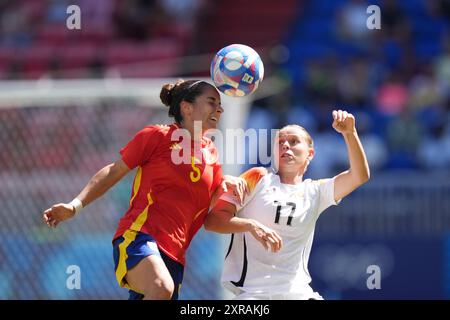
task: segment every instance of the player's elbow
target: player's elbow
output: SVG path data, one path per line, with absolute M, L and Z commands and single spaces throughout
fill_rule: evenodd
M 220 222 L 214 211 L 211 211 L 207 216 L 204 222 L 204 228 L 208 231 L 216 232 L 220 232 Z
M 370 179 L 370 170 L 368 169 L 365 174 L 364 179 L 364 183 L 368 182 Z
M 358 184 L 361 185 L 365 184 L 366 183 L 370 180 L 370 169 L 367 167 L 366 169 L 359 173 L 358 178 Z
M 229 221 L 230 219 L 227 213 L 222 212 L 224 211 L 219 210 L 215 211 L 214 208 L 208 215 L 205 220 L 204 223 L 204 228 L 208 231 L 220 233 L 225 234 L 230 233 L 229 229 L 230 225 Z

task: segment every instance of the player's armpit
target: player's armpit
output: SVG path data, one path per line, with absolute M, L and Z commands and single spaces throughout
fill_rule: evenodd
M 356 189 L 365 183 L 368 179 L 364 179 L 354 174 L 349 170 L 347 170 L 335 176 L 334 197 L 335 201 L 339 201 L 348 195 Z

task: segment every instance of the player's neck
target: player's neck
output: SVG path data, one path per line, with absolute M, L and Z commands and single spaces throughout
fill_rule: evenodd
M 302 182 L 303 176 L 304 175 L 299 175 L 299 173 L 297 172 L 289 172 L 283 171 L 278 173 L 280 178 L 280 182 L 284 184 L 290 184 L 294 185 Z
M 181 125 L 181 127 L 189 132 L 191 140 L 197 141 L 201 141 L 203 136 L 203 131 L 201 127 L 194 127 L 194 124 L 192 123 L 186 123 L 182 122 Z

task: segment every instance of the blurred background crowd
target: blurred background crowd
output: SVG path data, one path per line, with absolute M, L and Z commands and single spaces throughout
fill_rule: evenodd
M 449 2 L 445 0 L 427 1 L 418 0 L 406 1 L 385 0 L 368 2 L 363 0 L 339 1 L 284 1 L 282 5 L 274 1 L 134 0 L 67 1 L 63 0 L 33 1 L 19 1 L 5 0 L 0 2 L 0 79 L 79 78 L 98 78 L 110 76 L 133 77 L 208 76 L 209 56 L 193 66 L 182 59 L 186 56 L 211 54 L 230 42 L 242 43 L 258 48 L 264 59 L 267 74 L 283 78 L 288 84 L 285 90 L 271 97 L 255 101 L 248 127 L 274 128 L 286 123 L 302 123 L 318 141 L 325 140 L 329 146 L 339 142 L 339 138 L 322 133 L 329 130 L 330 112 L 333 108 L 346 108 L 356 114 L 360 131 L 365 138 L 372 166 L 378 169 L 400 168 L 430 170 L 447 168 L 450 164 L 449 84 L 450 70 Z M 66 7 L 75 3 L 82 7 L 82 30 L 69 31 L 66 26 Z M 371 30 L 366 27 L 368 15 L 366 9 L 369 4 L 378 4 L 382 9 L 382 30 Z M 326 156 L 321 166 L 331 172 L 342 165 L 340 158 Z M 336 150 L 323 150 L 327 154 Z
M 246 121 L 247 128 L 278 128 L 288 123 L 298 123 L 310 131 L 316 146 L 316 156 L 307 174 L 314 178 L 330 176 L 347 167 L 347 153 L 341 137 L 331 130 L 331 111 L 336 108 L 345 109 L 355 114 L 360 135 L 368 156 L 374 181 L 339 208 L 320 220 L 310 268 L 317 288 L 327 298 L 450 298 L 450 183 L 450 0 L 339 0 L 329 1 L 285 0 L 281 1 L 261 0 L 0 0 L 0 81 L 56 79 L 153 78 L 209 76 L 209 64 L 215 52 L 230 43 L 241 43 L 256 48 L 264 61 L 267 78 L 277 79 L 283 89 L 271 95 L 256 94 Z M 87 225 L 76 221 L 61 233 L 50 236 L 40 221 L 39 212 L 55 201 L 70 201 L 93 173 L 114 158 L 122 145 L 138 130 L 149 123 L 168 122 L 165 111 L 136 105 L 131 112 L 126 102 L 105 102 L 95 105 L 55 108 L 39 105 L 24 108 L 0 107 L 0 201 L 1 233 L 10 233 L 10 242 L 0 246 L 0 298 L 30 299 L 41 298 L 122 298 L 127 295 L 115 285 L 109 243 L 118 219 L 126 209 L 131 181 L 113 189 L 107 201 L 92 206 L 92 211 L 99 211 Z M 218 279 L 223 257 L 218 239 L 202 241 L 207 235 L 200 233 L 191 250 L 194 271 L 188 271 L 182 299 L 223 298 Z M 74 293 L 59 284 L 68 276 L 60 270 L 60 262 L 67 264 L 68 255 L 74 261 L 83 260 L 92 286 L 87 292 Z M 361 287 L 367 261 L 383 265 L 390 284 L 377 294 Z M 74 3 L 81 8 L 81 30 L 68 30 L 66 8 Z M 374 4 L 381 8 L 381 30 L 367 28 L 367 7 Z M 27 253 L 19 263 L 9 250 L 16 244 Z M 440 271 L 433 273 L 427 261 L 433 261 Z M 205 255 L 214 256 L 208 264 L 200 262 Z M 91 249 L 94 243 L 102 243 L 101 248 Z M 69 240 L 69 235 L 80 237 L 77 241 Z M 264 92 L 264 81 L 259 91 Z

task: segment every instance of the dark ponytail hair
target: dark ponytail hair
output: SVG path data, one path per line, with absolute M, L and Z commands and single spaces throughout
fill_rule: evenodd
M 211 85 L 205 81 L 199 80 L 187 80 L 187 81 L 180 79 L 174 84 L 164 84 L 161 90 L 160 94 L 160 98 L 163 104 L 169 107 L 169 111 L 168 113 L 169 117 L 174 117 L 177 123 L 181 123 L 183 119 L 181 112 L 180 102 L 184 101 L 193 103 L 197 97 L 201 95 L 206 87 Z

